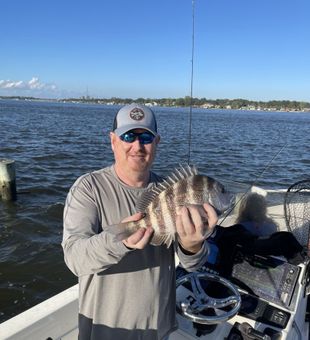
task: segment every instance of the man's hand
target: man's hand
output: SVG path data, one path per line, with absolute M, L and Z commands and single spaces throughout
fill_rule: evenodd
M 188 252 L 193 254 L 198 252 L 201 248 L 202 244 L 207 236 L 211 234 L 218 220 L 217 214 L 212 206 L 206 203 L 201 206 L 196 205 L 192 205 L 180 208 L 177 216 L 176 223 L 176 227 L 178 235 L 178 241 L 182 249 Z
M 142 249 L 149 243 L 154 230 L 153 229 L 152 227 L 149 227 L 145 228 L 141 228 L 125 240 L 123 240 L 124 245 L 128 248 L 131 249 Z M 142 213 L 137 213 L 127 218 L 121 222 L 137 221 L 144 217 Z

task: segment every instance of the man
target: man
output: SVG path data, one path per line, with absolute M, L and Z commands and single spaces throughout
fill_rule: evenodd
M 64 213 L 64 232 L 62 245 L 64 250 L 65 261 L 70 270 L 79 277 L 79 339 L 164 339 L 177 327 L 175 316 L 175 272 L 174 251 L 176 251 L 182 265 L 189 271 L 194 271 L 205 263 L 208 253 L 208 249 L 204 237 L 207 231 L 215 226 L 217 219 L 214 209 L 207 204 L 202 207 L 184 207 L 179 210 L 177 222 L 178 241 L 167 249 L 166 245 L 154 246 L 149 244 L 153 231 L 152 226 L 140 229 L 123 241 L 114 241 L 113 236 L 105 231 L 105 227 L 124 221 L 138 220 L 144 216 L 136 211 L 134 206 L 141 195 L 162 180 L 150 170 L 160 138 L 157 132 L 156 119 L 152 110 L 142 105 L 132 104 L 120 109 L 115 118 L 110 138 L 115 160 L 114 165 L 85 175 L 79 178 L 72 187 L 67 198 Z M 203 223 L 206 218 L 209 223 Z

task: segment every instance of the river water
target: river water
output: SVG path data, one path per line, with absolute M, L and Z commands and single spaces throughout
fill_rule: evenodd
M 0 100 L 0 158 L 15 159 L 18 197 L 17 202 L 5 203 L 0 201 L 0 323 L 76 283 L 77 279 L 69 271 L 64 264 L 61 244 L 62 232 L 62 213 L 67 192 L 77 177 L 87 172 L 109 165 L 113 160 L 109 142 L 109 133 L 117 107 L 113 106 L 26 101 Z M 296 181 L 309 178 L 310 155 L 310 113 L 266 112 L 193 109 L 190 162 L 197 166 L 201 172 L 224 181 L 237 181 L 248 185 L 256 181 L 256 185 L 268 188 L 286 188 Z M 154 107 L 157 116 L 161 141 L 153 169 L 161 175 L 167 175 L 172 169 L 188 161 L 189 137 L 189 109 Z

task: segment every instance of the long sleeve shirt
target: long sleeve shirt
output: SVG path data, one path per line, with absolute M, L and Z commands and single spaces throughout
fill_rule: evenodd
M 130 187 L 121 182 L 112 166 L 82 176 L 75 182 L 70 191 L 67 198 L 64 211 L 64 231 L 62 244 L 64 252 L 65 261 L 70 270 L 79 278 L 79 339 L 135 339 L 162 339 L 177 327 L 175 315 L 175 259 L 174 255 L 176 251 L 182 266 L 189 271 L 194 271 L 204 264 L 208 253 L 206 243 L 197 254 L 191 255 L 184 254 L 175 242 L 168 249 L 165 245 L 157 246 L 147 245 L 143 250 L 130 250 L 121 242 L 114 240 L 112 235 L 104 231 L 105 227 L 116 224 L 135 213 L 135 203 L 144 192 L 161 180 L 152 172 L 147 188 L 136 188 Z

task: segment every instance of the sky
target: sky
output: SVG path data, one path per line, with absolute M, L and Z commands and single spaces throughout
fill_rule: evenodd
M 310 0 L 194 0 L 194 34 L 193 29 L 192 0 L 55 0 L 51 1 L 37 0 L 0 0 L 0 96 L 31 96 L 45 98 L 63 98 L 87 96 L 98 98 L 177 98 L 191 95 L 191 71 L 193 65 L 193 97 L 212 99 L 230 99 L 241 98 L 258 101 L 283 100 L 310 101 Z M 194 59 L 192 59 L 192 40 L 194 35 Z

